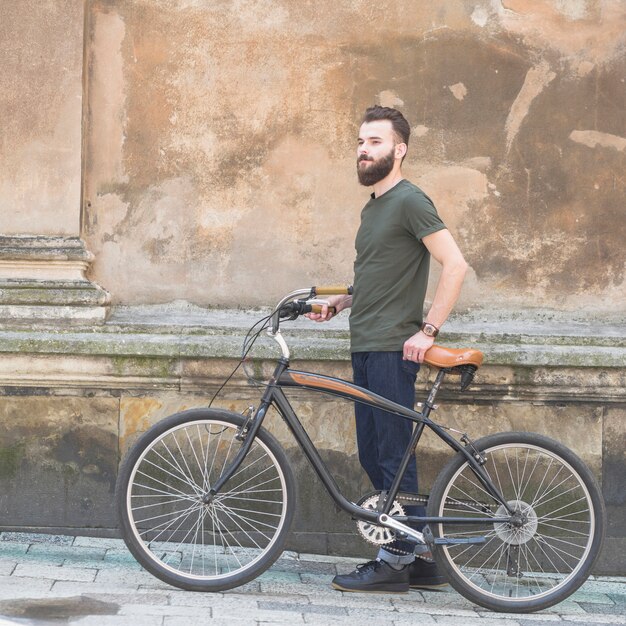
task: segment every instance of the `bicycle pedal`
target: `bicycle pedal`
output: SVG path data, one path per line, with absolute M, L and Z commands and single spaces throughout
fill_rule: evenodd
M 461 538 L 446 538 L 448 537 L 436 538 L 434 540 L 435 545 L 446 545 L 469 544 L 482 544 L 486 542 L 486 538 L 482 536 L 477 537 Z

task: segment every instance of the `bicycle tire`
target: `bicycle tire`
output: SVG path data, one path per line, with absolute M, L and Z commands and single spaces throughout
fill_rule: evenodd
M 472 602 L 494 611 L 525 613 L 541 610 L 561 602 L 583 584 L 600 552 L 605 531 L 605 507 L 598 484 L 589 469 L 572 451 L 556 441 L 535 433 L 513 432 L 488 436 L 476 442 L 475 447 L 487 458 L 484 467 L 511 507 L 525 515 L 526 522 L 519 527 L 502 523 L 469 524 L 463 525 L 436 523 L 431 525 L 433 536 L 459 539 L 481 536 L 486 540 L 481 544 L 433 545 L 435 559 L 457 591 Z M 484 490 L 463 454 L 459 452 L 444 468 L 433 486 L 428 506 L 428 517 L 484 517 L 507 516 L 506 509 Z
M 204 501 L 210 487 L 234 458 L 241 445 L 236 435 L 245 421 L 241 415 L 218 409 L 192 409 L 166 417 L 143 434 L 129 452 L 121 468 L 116 485 L 116 501 L 121 532 L 128 549 L 145 569 L 166 583 L 190 591 L 221 591 L 239 586 L 255 578 L 268 568 L 281 554 L 295 509 L 295 482 L 291 468 L 283 449 L 274 437 L 263 428 L 259 429 L 249 452 L 235 473 L 214 498 Z

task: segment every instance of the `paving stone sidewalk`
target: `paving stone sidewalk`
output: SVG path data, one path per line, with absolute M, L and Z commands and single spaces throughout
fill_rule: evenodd
M 378 626 L 394 625 L 493 626 L 539 626 L 542 622 L 569 626 L 626 624 L 626 578 L 592 578 L 574 595 L 556 607 L 530 615 L 492 613 L 472 604 L 452 590 L 433 592 L 414 591 L 396 595 L 351 594 L 331 590 L 329 583 L 334 574 L 351 571 L 357 561 L 352 559 L 286 552 L 270 570 L 254 581 L 229 592 L 212 594 L 187 592 L 168 586 L 141 569 L 120 540 L 18 533 L 0 533 L 0 626 L 16 624 L 102 626 L 221 626 L 236 626 L 268 624 L 312 624 L 321 625 L 374 623 Z

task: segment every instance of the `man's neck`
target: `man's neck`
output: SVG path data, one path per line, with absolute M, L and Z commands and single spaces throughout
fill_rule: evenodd
M 394 187 L 403 180 L 403 177 L 400 168 L 392 170 L 385 178 L 381 180 L 373 186 L 374 193 L 374 197 L 378 198 L 388 191 Z

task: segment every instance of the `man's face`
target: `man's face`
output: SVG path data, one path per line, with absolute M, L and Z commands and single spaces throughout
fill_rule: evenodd
M 391 122 L 387 120 L 376 121 L 363 123 L 359 132 L 357 155 L 357 172 L 360 183 L 365 186 L 371 186 L 383 179 L 392 171 L 397 156 L 396 141 Z

